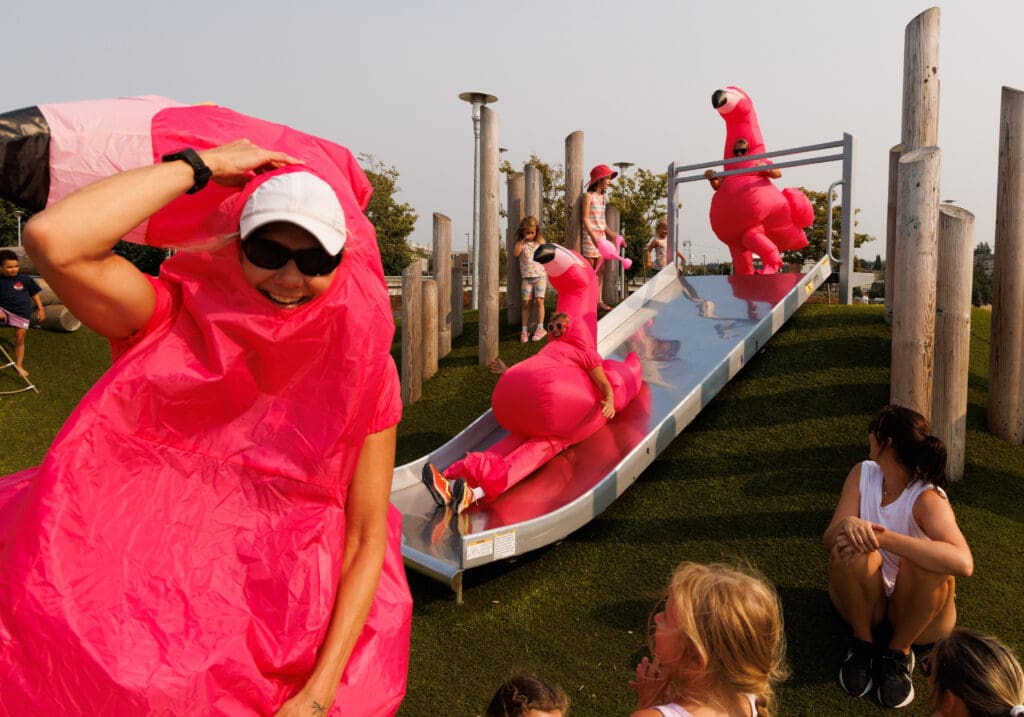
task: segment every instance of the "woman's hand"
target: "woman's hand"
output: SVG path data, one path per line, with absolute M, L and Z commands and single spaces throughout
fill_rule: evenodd
M 861 554 L 875 551 L 879 549 L 878 536 L 886 530 L 881 526 L 855 516 L 848 516 L 841 521 L 839 531 L 836 537 L 836 544 L 843 555 Z
M 244 138 L 231 143 L 199 153 L 202 160 L 211 169 L 213 181 L 223 186 L 242 186 L 254 175 L 292 164 L 304 164 L 301 160 L 284 153 L 263 149 Z
M 275 717 L 326 717 L 334 699 L 329 701 L 324 697 L 318 699 L 313 696 L 305 688 L 296 695 L 284 703 L 279 710 L 275 713 Z
M 667 675 L 662 671 L 660 664 L 656 656 L 652 662 L 645 656 L 636 667 L 636 679 L 629 681 L 629 687 L 635 690 L 638 694 L 637 709 L 647 709 L 658 703 L 664 692 L 669 680 Z

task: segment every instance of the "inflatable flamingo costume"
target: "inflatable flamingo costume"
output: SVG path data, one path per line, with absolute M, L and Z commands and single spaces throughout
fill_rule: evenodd
M 717 236 L 730 250 L 736 274 L 754 274 L 752 253 L 761 257 L 764 274 L 775 274 L 782 266 L 780 251 L 800 250 L 809 244 L 802 228 L 813 225 L 814 215 L 812 206 L 804 193 L 797 189 L 789 188 L 780 191 L 768 177 L 755 172 L 724 177 L 712 199 L 710 209 L 711 226 Z M 762 154 L 766 150 L 752 100 L 738 87 L 727 87 L 713 92 L 712 104 L 725 121 L 727 130 L 723 158 L 734 158 L 734 148 L 738 140 L 746 140 L 749 155 Z M 731 163 L 725 168 L 731 170 L 771 164 L 766 160 Z

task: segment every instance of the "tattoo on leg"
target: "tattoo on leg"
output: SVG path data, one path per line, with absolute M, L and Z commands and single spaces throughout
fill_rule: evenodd
M 317 701 L 314 700 L 312 707 L 312 714 L 320 716 L 326 715 L 327 711 L 326 707 L 322 705 Z

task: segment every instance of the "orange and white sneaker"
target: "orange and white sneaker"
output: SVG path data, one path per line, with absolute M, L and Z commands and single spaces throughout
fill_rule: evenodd
M 447 506 L 452 503 L 453 497 L 451 486 L 449 481 L 429 461 L 424 464 L 422 471 L 421 480 L 427 488 L 436 504 L 441 507 Z
M 472 505 L 475 500 L 472 489 L 467 484 L 465 478 L 457 478 L 450 482 L 451 494 L 452 494 L 451 505 L 460 516 Z

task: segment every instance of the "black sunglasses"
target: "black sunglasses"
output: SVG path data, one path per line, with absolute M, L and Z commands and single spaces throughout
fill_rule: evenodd
M 298 270 L 306 276 L 321 276 L 331 273 L 340 264 L 342 253 L 332 255 L 320 246 L 294 251 L 274 241 L 256 235 L 247 238 L 241 242 L 242 251 L 249 262 L 258 267 L 271 270 L 279 269 L 293 259 Z
M 552 322 L 547 324 L 547 332 L 561 332 L 568 328 L 568 323 L 556 322 Z
M 748 150 L 748 148 L 737 148 L 733 150 L 733 152 L 735 156 L 741 156 L 747 154 Z

